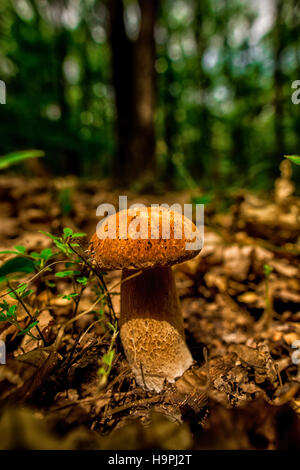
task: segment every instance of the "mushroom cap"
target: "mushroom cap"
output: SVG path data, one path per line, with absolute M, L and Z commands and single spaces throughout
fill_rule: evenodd
M 101 228 L 102 237 L 98 238 L 97 231 L 93 236 L 90 243 L 90 253 L 99 268 L 104 270 L 127 269 L 146 269 L 158 267 L 167 267 L 193 258 L 200 252 L 202 245 L 199 230 L 191 220 L 179 213 L 160 206 L 161 207 L 141 207 L 133 209 L 123 210 L 106 218 Z M 188 242 L 197 245 L 192 248 L 187 249 Z

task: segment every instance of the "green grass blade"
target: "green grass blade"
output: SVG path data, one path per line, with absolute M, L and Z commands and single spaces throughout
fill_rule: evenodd
M 290 156 L 288 155 L 283 156 L 292 162 L 298 165 L 300 165 L 300 156 L 292 155 Z
M 10 153 L 6 155 L 2 156 L 0 156 L 0 169 L 4 169 L 9 167 L 14 164 L 16 164 L 30 158 L 42 157 L 46 154 L 41 150 L 24 150 L 26 151 L 21 151 Z

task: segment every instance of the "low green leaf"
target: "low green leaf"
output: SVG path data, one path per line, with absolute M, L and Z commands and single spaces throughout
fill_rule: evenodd
M 35 266 L 32 260 L 19 256 L 20 257 L 15 257 L 5 262 L 0 268 L 0 280 L 10 274 L 19 273 L 31 273 L 35 271 Z
M 8 316 L 12 316 L 15 317 L 15 313 L 17 309 L 17 305 L 11 305 L 9 308 L 8 314 L 10 315 Z
M 86 286 L 88 281 L 87 277 L 83 276 L 84 277 L 80 277 L 76 279 L 77 282 L 85 286 Z
M 267 264 L 266 263 L 263 267 L 264 273 L 267 278 L 271 273 L 272 273 L 273 269 L 272 267 Z
M 37 321 L 32 322 L 26 329 L 22 329 L 18 334 L 17 336 L 21 336 L 20 335 L 28 333 L 31 329 L 39 323 L 39 321 L 35 320 Z
M 40 254 L 41 258 L 45 259 L 43 260 L 47 260 L 49 259 L 53 256 L 53 252 L 52 249 L 48 248 L 47 248 L 43 250 L 42 251 Z
M 54 240 L 54 243 L 57 247 L 58 248 L 64 253 L 68 255 L 68 254 L 72 254 L 72 252 L 69 247 L 65 244 L 63 243 L 58 240 Z
M 14 246 L 14 247 L 17 251 L 18 253 L 23 254 L 26 252 L 26 247 L 18 245 Z
M 27 159 L 32 158 L 40 157 L 44 156 L 44 152 L 40 150 L 26 150 L 24 151 L 20 151 L 11 153 L 0 157 L 0 169 L 4 169 L 9 167 L 14 164 L 21 162 Z
M 97 374 L 103 376 L 101 375 L 106 375 L 106 370 L 102 367 L 98 369 Z
M 81 246 L 77 243 L 70 243 L 70 246 L 73 247 L 78 247 Z
M 54 275 L 57 277 L 62 278 L 71 276 L 80 274 L 80 272 L 78 271 L 73 271 L 69 270 L 71 271 L 64 271 L 58 272 Z
M 285 155 L 284 157 L 291 161 L 292 162 L 298 165 L 300 165 L 300 156 L 292 155 L 291 156 Z
M 64 237 L 68 237 L 73 235 L 73 230 L 70 228 L 65 228 L 63 229 Z
M 9 305 L 7 301 L 6 300 L 2 300 L 4 301 L 0 302 L 0 308 L 2 308 L 4 310 L 9 310 Z
M 17 297 L 18 296 L 22 298 L 24 298 L 31 294 L 34 291 L 32 290 L 27 290 L 27 284 L 25 283 L 23 283 L 17 287 L 14 291 L 9 294 L 10 296 L 11 297 L 16 299 Z
M 28 290 L 22 294 L 21 298 L 23 299 L 28 296 L 34 292 L 32 289 L 30 289 Z
M 112 363 L 114 356 L 114 351 L 112 350 L 108 352 L 109 353 L 104 354 L 102 360 L 103 358 L 103 363 L 110 366 Z
M 63 299 L 72 300 L 74 298 L 78 297 L 79 294 L 77 293 L 70 293 L 72 294 L 63 295 L 62 297 Z

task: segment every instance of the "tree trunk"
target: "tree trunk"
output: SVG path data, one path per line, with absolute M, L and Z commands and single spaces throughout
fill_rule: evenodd
M 155 48 L 154 29 L 158 0 L 138 0 L 141 14 L 140 31 L 136 41 L 131 41 L 127 36 L 124 23 L 124 8 L 122 0 L 109 0 L 108 5 L 110 20 L 110 40 L 112 55 L 113 77 L 117 115 L 118 146 L 115 164 L 115 174 L 122 183 L 127 184 L 137 179 L 145 181 L 152 179 L 155 169 L 155 138 L 154 121 L 156 88 L 155 83 Z

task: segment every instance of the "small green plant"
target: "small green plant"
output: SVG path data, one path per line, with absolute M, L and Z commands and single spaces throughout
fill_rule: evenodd
M 38 324 L 38 321 L 36 320 L 32 322 L 25 328 L 21 327 L 19 321 L 18 323 L 16 312 L 17 314 L 17 305 L 9 305 L 7 301 L 3 300 L 0 304 L 0 322 L 8 322 L 13 325 L 14 325 L 20 330 L 18 334 L 18 335 L 22 335 L 26 334 L 33 338 L 37 340 L 42 339 L 36 337 L 31 333 L 31 329 Z
M 36 310 L 34 314 L 31 313 L 24 299 L 32 294 L 34 290 L 28 289 L 27 283 L 21 283 L 17 289 L 12 289 L 9 284 L 10 290 L 8 295 L 17 301 L 17 303 L 10 306 L 4 298 L 0 303 L 0 322 L 7 322 L 15 326 L 19 330 L 18 335 L 27 335 L 36 340 L 43 340 L 44 344 L 48 344 L 38 326 L 38 322 L 37 317 L 40 311 Z M 18 309 L 21 305 L 29 317 L 30 322 L 24 329 L 19 322 L 17 316 Z M 38 330 L 39 337 L 34 336 L 31 330 L 35 327 Z
M 115 316 L 110 297 L 101 273 L 97 273 L 86 257 L 82 254 L 79 239 L 85 236 L 85 233 L 75 232 L 70 228 L 64 228 L 62 233 L 59 237 L 47 232 L 41 232 L 52 240 L 53 247 L 44 249 L 40 252 L 28 251 L 25 246 L 15 245 L 12 250 L 3 250 L 0 254 L 10 254 L 14 256 L 0 266 L 0 283 L 6 285 L 4 292 L 0 297 L 0 322 L 7 322 L 13 325 L 19 330 L 18 335 L 28 335 L 34 340 L 42 340 L 45 345 L 49 344 L 39 327 L 39 321 L 40 309 L 37 300 L 37 291 L 45 290 L 49 301 L 51 297 L 60 297 L 72 303 L 72 316 L 74 320 L 87 312 L 78 313 L 83 292 L 90 284 L 96 297 L 95 307 L 89 310 L 94 313 L 97 322 L 101 322 L 105 330 L 108 324 L 111 337 L 110 347 L 103 357 L 103 370 L 100 374 L 102 383 L 109 377 L 114 355 L 113 347 L 117 334 L 117 326 L 115 320 Z M 20 282 L 20 276 L 33 275 L 29 280 Z M 109 322 L 105 313 L 105 307 L 108 307 L 111 323 Z M 19 320 L 21 311 L 26 313 L 26 318 L 22 317 L 22 321 Z M 14 299 L 13 303 L 6 301 L 6 295 Z M 39 279 L 38 287 L 34 288 L 33 281 Z M 101 309 L 95 308 L 101 302 Z M 33 335 L 33 327 L 38 333 Z
M 109 348 L 107 352 L 103 355 L 101 360 L 102 364 L 97 373 L 100 377 L 98 387 L 100 390 L 106 386 L 112 367 L 113 362 L 115 355 L 115 351 L 114 347 L 118 335 L 117 322 L 114 324 L 108 322 L 108 326 L 112 333 Z

